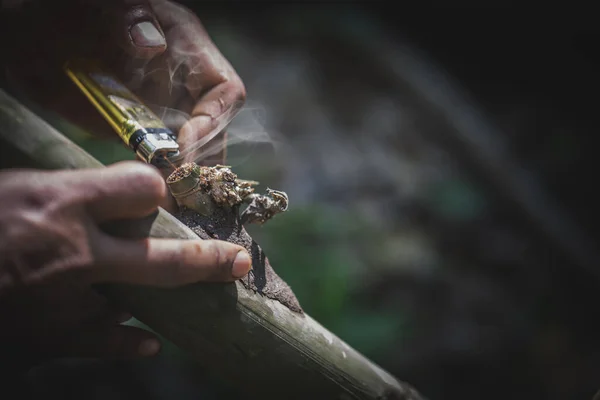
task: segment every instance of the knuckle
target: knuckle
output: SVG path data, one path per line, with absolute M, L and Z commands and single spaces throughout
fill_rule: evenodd
M 96 260 L 90 245 L 89 234 L 85 228 L 72 223 L 67 226 L 56 226 L 41 215 L 28 214 L 21 217 L 21 227 L 13 228 L 9 234 L 8 241 L 15 246 L 1 250 L 5 255 L 8 261 L 6 264 L 15 281 L 25 284 L 31 284 L 68 275 L 82 278 L 94 269 Z M 31 244 L 25 248 L 18 244 L 27 242 Z M 31 243 L 32 235 L 35 235 L 37 240 Z
M 195 260 L 201 256 L 205 251 L 205 243 L 201 241 L 197 240 L 194 240 L 187 242 L 187 246 L 183 246 L 187 251 L 185 252 L 185 256 L 183 260 L 183 264 L 188 265 L 193 265 L 196 261 Z
M 192 265 L 198 267 L 199 261 L 197 260 L 202 260 L 202 265 L 200 266 L 203 271 L 200 275 L 209 280 L 223 275 L 230 267 L 232 258 L 230 255 L 231 252 L 218 241 L 214 240 L 199 240 L 189 242 L 189 251 L 186 257 L 185 265 L 189 266 Z
M 219 269 L 226 264 L 227 260 L 226 259 L 226 253 L 222 247 L 216 240 L 210 240 L 205 242 L 210 250 L 210 259 L 211 267 L 215 267 L 215 269 Z
M 60 189 L 55 186 L 47 185 L 41 185 L 33 190 L 29 190 L 24 193 L 22 199 L 22 204 L 26 207 L 33 209 L 44 210 L 50 205 L 59 199 L 66 197 L 60 193 Z
M 68 179 L 64 179 L 66 172 L 42 172 L 18 171 L 16 172 L 3 172 L 0 176 L 0 190 L 8 195 L 3 197 L 3 204 L 6 205 L 13 202 L 18 203 L 19 208 L 36 209 L 42 209 L 57 199 L 67 197 L 72 197 L 74 191 Z
M 247 93 L 245 85 L 239 77 L 237 77 L 231 81 L 231 86 L 235 103 L 241 107 L 246 103 Z
M 125 13 L 125 22 L 129 25 L 133 24 L 140 21 L 146 21 L 155 18 L 154 14 L 150 5 L 147 0 L 125 0 L 123 5 L 127 10 Z
M 181 282 L 190 283 L 197 280 L 198 272 L 198 265 L 202 255 L 206 252 L 205 244 L 201 241 L 197 241 L 186 241 L 182 243 L 180 251 L 177 257 L 172 260 L 170 267 L 170 272 L 168 280 L 170 282 L 174 285 Z

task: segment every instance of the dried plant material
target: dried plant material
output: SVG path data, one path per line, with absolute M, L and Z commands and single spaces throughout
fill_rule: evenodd
M 253 223 L 261 225 L 271 218 L 276 214 L 286 211 L 288 207 L 288 197 L 286 193 L 277 190 L 267 189 L 267 193 L 263 195 L 259 194 L 253 194 L 246 197 L 246 201 L 249 201 L 249 205 L 244 211 L 241 216 L 242 223 Z
M 247 198 L 254 193 L 254 187 L 252 186 L 255 186 L 259 184 L 259 182 L 246 180 L 237 179 L 236 182 L 238 186 L 238 191 L 241 197 L 246 201 Z
M 187 163 L 174 171 L 167 179 L 167 183 L 180 208 L 177 218 L 190 228 L 201 238 L 223 240 L 240 245 L 246 248 L 252 259 L 252 270 L 241 282 L 249 289 L 280 302 L 293 311 L 302 313 L 302 309 L 290 287 L 275 273 L 263 251 L 243 228 L 243 223 L 253 223 L 262 224 L 277 214 L 286 211 L 288 207 L 288 196 L 282 191 L 267 189 L 266 194 L 254 194 L 254 188 L 259 182 L 239 179 L 228 166 L 219 165 L 212 167 L 199 166 L 194 163 Z M 239 211 L 242 204 L 249 204 L 240 216 Z
M 187 163 L 176 169 L 167 179 L 167 184 L 172 184 L 178 181 L 180 181 L 196 172 L 196 165 L 193 163 Z
M 268 189 L 266 194 L 254 194 L 254 188 L 259 182 L 239 179 L 236 174 L 232 172 L 229 166 L 217 165 L 213 167 L 199 166 L 194 163 L 186 163 L 174 171 L 167 179 L 167 183 L 179 206 L 192 209 L 205 216 L 212 215 L 215 211 L 214 206 L 231 208 L 244 203 L 248 204 L 241 217 L 243 223 L 254 223 L 262 225 L 274 216 L 287 210 L 288 206 L 288 197 L 285 192 Z

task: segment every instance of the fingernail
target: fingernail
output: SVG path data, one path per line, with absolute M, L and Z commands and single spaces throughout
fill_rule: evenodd
M 160 343 L 157 339 L 153 338 L 150 338 L 145 340 L 141 342 L 138 348 L 138 353 L 143 356 L 152 356 L 159 352 L 160 347 Z
M 166 40 L 163 35 L 152 22 L 144 21 L 146 22 L 141 22 L 131 27 L 130 32 L 131 37 L 135 45 L 142 47 L 162 47 L 166 46 Z
M 238 252 L 235 259 L 233 263 L 232 271 L 232 275 L 236 278 L 241 278 L 245 276 L 249 271 L 251 267 L 251 259 L 248 253 L 244 250 Z

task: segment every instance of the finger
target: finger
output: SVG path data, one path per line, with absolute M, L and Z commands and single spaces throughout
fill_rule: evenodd
M 77 332 L 64 347 L 62 356 L 90 358 L 129 358 L 153 356 L 159 352 L 160 348 L 160 343 L 154 334 L 139 328 L 130 326 L 117 325 L 101 328 L 96 327 Z
M 186 161 L 190 161 L 197 157 L 193 152 L 200 148 L 225 128 L 245 102 L 245 87 L 231 65 L 220 52 L 194 13 L 182 6 L 169 2 L 153 0 L 152 4 L 165 31 L 169 46 L 163 57 L 169 67 L 169 76 L 164 76 L 165 73 L 153 73 L 151 78 L 169 88 L 168 99 L 177 103 L 180 110 L 190 111 L 191 118 L 179 131 L 179 140 L 184 156 L 188 153 Z M 144 90 L 142 96 L 163 99 L 166 95 L 158 96 L 150 90 Z M 163 84 L 168 81 L 170 85 Z M 182 93 L 183 88 L 187 93 Z
M 173 214 L 178 210 L 178 206 L 175 199 L 169 191 L 162 201 L 160 202 L 159 206 L 165 210 Z M 170 168 L 161 167 L 158 171 L 162 177 L 165 182 L 169 176 L 175 171 L 176 167 L 175 164 Z M 136 160 L 140 162 L 146 162 L 138 155 L 136 155 Z
M 164 52 L 167 47 L 167 42 L 164 34 L 151 6 L 147 0 L 111 0 L 107 2 L 104 0 L 93 0 L 105 2 L 109 8 L 112 21 L 111 28 L 112 35 L 119 46 L 131 57 L 145 59 L 150 59 Z
M 87 209 L 96 222 L 104 222 L 110 220 L 142 218 L 156 211 L 159 206 L 164 203 L 167 195 L 166 183 L 156 168 L 140 162 L 132 161 L 127 161 L 114 164 L 106 168 L 90 170 L 84 174 L 80 171 L 73 175 L 78 181 L 83 181 L 82 185 L 76 188 L 84 193 Z
M 196 158 L 193 159 L 189 158 L 190 161 L 194 161 L 201 166 L 214 166 L 218 164 L 224 165 L 227 155 L 227 131 L 221 131 L 209 142 L 200 150 L 196 151 Z
M 247 274 L 252 264 L 250 256 L 243 247 L 223 241 L 213 240 L 186 240 L 150 238 L 134 241 L 105 237 L 101 259 L 98 264 L 102 266 L 90 271 L 92 282 L 116 282 L 164 287 L 174 287 L 201 281 L 219 281 L 226 282 L 241 278 Z
M 216 86 L 200 99 L 191 112 L 192 118 L 186 123 L 182 127 L 179 132 L 178 141 L 182 149 L 182 153 L 186 161 L 192 161 L 202 157 L 203 147 L 225 129 L 237 114 L 245 102 L 245 89 L 243 84 L 237 78 L 235 80 L 224 82 Z

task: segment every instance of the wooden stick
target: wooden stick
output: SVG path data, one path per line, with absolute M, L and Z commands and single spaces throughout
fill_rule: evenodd
M 196 358 L 207 370 L 238 385 L 249 398 L 324 399 L 420 399 L 419 394 L 407 384 L 400 382 L 331 333 L 306 314 L 293 312 L 282 304 L 247 289 L 239 281 L 231 284 L 196 284 L 174 289 L 164 289 L 125 285 L 106 285 L 104 292 L 110 299 L 123 304 L 134 316 Z M 51 169 L 99 168 L 103 165 L 5 92 L 0 89 L 0 137 L 31 159 L 32 164 L 40 168 Z M 161 209 L 156 217 L 148 223 L 146 229 L 152 237 L 198 239 L 197 235 L 169 213 Z M 117 233 L 127 236 L 139 234 L 139 227 L 116 226 Z

